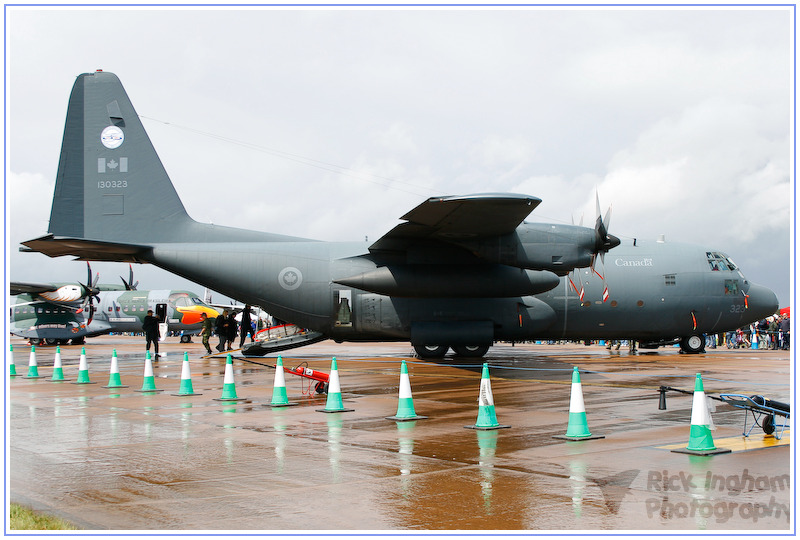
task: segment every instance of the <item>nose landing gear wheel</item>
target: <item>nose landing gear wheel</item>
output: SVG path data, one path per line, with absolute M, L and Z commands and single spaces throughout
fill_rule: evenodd
M 686 353 L 693 354 L 704 352 L 705 342 L 704 336 L 698 335 L 694 335 L 682 338 L 681 337 L 680 344 L 681 351 Z

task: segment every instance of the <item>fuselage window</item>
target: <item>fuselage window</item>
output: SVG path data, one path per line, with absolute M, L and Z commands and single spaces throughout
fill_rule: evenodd
M 739 295 L 739 285 L 738 280 L 725 280 L 725 295 Z
M 665 285 L 668 286 L 675 286 L 676 284 L 676 275 L 674 274 L 667 274 L 669 275 L 665 275 Z

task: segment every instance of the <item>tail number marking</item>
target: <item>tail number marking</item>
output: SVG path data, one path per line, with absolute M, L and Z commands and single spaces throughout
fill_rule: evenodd
M 121 180 L 119 181 L 115 180 L 113 181 L 98 181 L 97 186 L 99 189 L 112 188 L 127 188 L 127 180 Z

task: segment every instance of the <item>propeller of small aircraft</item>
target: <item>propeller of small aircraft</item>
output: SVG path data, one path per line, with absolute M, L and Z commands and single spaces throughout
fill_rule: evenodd
M 129 264 L 129 277 L 128 282 L 120 276 L 120 278 L 124 285 L 126 290 L 136 290 L 138 285 L 138 281 L 133 282 L 133 274 L 132 265 Z
M 92 280 L 92 273 L 90 263 L 87 261 L 87 272 L 88 272 L 86 284 L 80 283 L 84 293 L 84 298 L 85 298 L 83 307 L 78 312 L 85 310 L 88 304 L 89 312 L 89 318 L 86 325 L 91 324 L 95 310 L 93 301 L 96 298 L 98 302 L 100 301 L 99 296 L 100 290 L 96 288 L 99 278 L 99 273 L 96 274 L 94 280 Z

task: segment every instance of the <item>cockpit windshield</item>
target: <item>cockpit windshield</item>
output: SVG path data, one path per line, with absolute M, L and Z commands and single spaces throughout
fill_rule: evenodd
M 731 259 L 722 253 L 718 252 L 707 252 L 707 258 L 711 271 L 735 271 L 739 269 Z
M 195 295 L 185 292 L 180 291 L 171 294 L 168 301 L 177 307 L 206 306 L 208 305 Z

